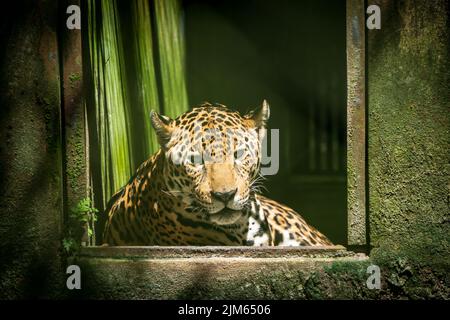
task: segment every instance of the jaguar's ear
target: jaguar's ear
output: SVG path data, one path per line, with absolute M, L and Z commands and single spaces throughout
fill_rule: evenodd
M 150 113 L 151 122 L 154 129 L 155 129 L 159 144 L 160 144 L 163 149 L 165 149 L 167 145 L 170 140 L 172 132 L 171 122 L 173 121 L 172 119 L 166 116 L 161 115 L 156 112 L 152 110 Z
M 258 108 L 250 112 L 246 117 L 253 121 L 253 126 L 257 128 L 265 128 L 267 127 L 267 123 L 270 116 L 270 109 L 269 105 L 266 100 L 263 100 L 262 105 Z

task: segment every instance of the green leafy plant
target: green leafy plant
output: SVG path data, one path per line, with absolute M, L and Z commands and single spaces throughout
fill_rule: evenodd
M 98 210 L 94 207 L 92 202 L 90 198 L 87 197 L 80 200 L 75 207 L 71 209 L 70 218 L 82 224 L 87 234 L 88 245 L 95 245 L 95 223 L 97 220 L 97 216 Z
M 62 243 L 65 253 L 69 255 L 75 251 L 78 246 L 78 244 L 74 238 L 70 236 L 63 238 Z

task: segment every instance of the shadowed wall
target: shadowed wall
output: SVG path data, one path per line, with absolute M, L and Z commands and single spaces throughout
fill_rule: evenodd
M 57 21 L 57 1 L 16 1 L 6 10 L 1 10 L 0 65 L 0 193 L 2 197 L 0 204 L 0 298 L 50 297 L 58 294 L 65 281 L 58 254 L 62 221 L 61 140 L 60 131 L 60 91 L 58 49 L 56 29 Z
M 448 1 L 368 1 L 380 5 L 383 19 L 381 30 L 368 31 L 368 104 L 369 108 L 368 123 L 368 153 L 370 242 L 373 247 L 371 258 L 403 271 L 403 275 L 391 277 L 388 284 L 412 297 L 424 296 L 439 297 L 445 292 L 448 298 L 449 279 L 446 275 L 449 269 L 450 253 L 449 179 L 450 161 L 450 119 L 449 12 Z M 430 281 L 430 287 L 413 284 L 419 280 Z M 418 268 L 421 264 L 429 267 Z

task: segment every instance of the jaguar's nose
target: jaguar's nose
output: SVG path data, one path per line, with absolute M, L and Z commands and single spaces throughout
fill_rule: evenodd
M 237 190 L 237 188 L 235 189 L 230 191 L 224 192 L 211 192 L 211 193 L 213 197 L 214 198 L 224 203 L 225 204 L 236 194 Z

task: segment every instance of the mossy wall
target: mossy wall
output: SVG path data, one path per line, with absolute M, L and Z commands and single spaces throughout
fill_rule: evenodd
M 82 258 L 75 261 L 86 271 L 84 290 L 77 292 L 71 292 L 73 298 L 115 299 L 326 299 L 377 298 L 377 290 L 369 290 L 365 284 L 367 276 L 366 271 L 370 263 L 365 257 L 339 257 L 315 255 L 314 259 L 306 256 L 298 257 L 277 257 L 265 258 L 221 257 L 216 253 L 215 257 L 200 258 L 196 257 L 184 258 L 121 259 L 117 258 Z
M 441 0 L 431 1 L 384 1 L 368 1 L 380 5 L 382 18 L 381 30 L 368 30 L 368 166 L 369 188 L 369 229 L 372 260 L 389 268 L 385 285 L 395 287 L 409 297 L 449 297 L 450 282 L 447 274 L 450 269 L 449 171 L 450 167 L 450 121 L 449 112 L 450 90 L 448 1 Z
M 59 261 L 59 252 L 62 210 L 60 99 L 59 64 L 56 24 L 57 14 L 57 1 L 37 1 L 14 1 L 0 11 L 0 111 L 0 193 L 2 198 L 0 204 L 0 298 L 12 299 L 16 298 L 49 297 L 55 296 L 64 282 L 64 274 Z

